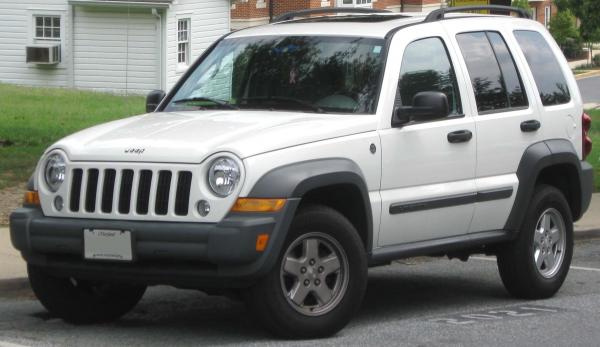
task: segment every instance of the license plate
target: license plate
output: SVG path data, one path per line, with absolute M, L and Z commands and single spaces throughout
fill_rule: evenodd
M 84 230 L 84 255 L 85 259 L 98 260 L 133 261 L 131 232 L 124 230 L 85 229 Z

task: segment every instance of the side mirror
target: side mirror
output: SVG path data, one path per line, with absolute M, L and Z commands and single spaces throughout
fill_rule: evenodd
M 149 93 L 146 98 L 146 112 L 149 113 L 154 112 L 160 103 L 164 98 L 166 95 L 165 91 L 159 90 L 154 90 Z
M 392 126 L 396 127 L 401 126 L 412 121 L 426 121 L 444 118 L 448 116 L 449 112 L 449 106 L 447 97 L 444 93 L 440 92 L 426 91 L 428 92 L 419 92 L 413 97 L 412 106 L 403 106 L 396 108 L 392 120 Z

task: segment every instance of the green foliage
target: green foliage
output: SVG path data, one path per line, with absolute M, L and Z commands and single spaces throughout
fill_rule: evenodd
M 600 110 L 591 110 L 587 113 L 592 117 L 592 127 L 590 131 L 590 135 L 594 144 L 593 149 L 589 156 L 587 157 L 587 161 L 594 167 L 595 187 L 596 191 L 600 191 Z
M 555 0 L 555 3 L 559 9 L 559 11 L 570 9 L 575 16 L 580 19 L 581 23 L 579 29 L 582 39 L 587 42 L 591 42 L 600 41 L 600 1 L 596 0 Z
M 549 30 L 567 58 L 575 58 L 580 55 L 582 48 L 582 40 L 576 26 L 576 19 L 568 8 L 564 10 L 560 11 L 552 18 L 549 24 L 550 26 Z
M 579 34 L 575 25 L 575 18 L 569 9 L 563 11 L 559 11 L 556 16 L 552 17 L 549 24 L 550 28 L 549 29 L 554 38 L 559 45 L 563 45 L 570 39 L 578 39 L 580 38 Z
M 127 97 L 101 93 L 52 88 L 31 88 L 0 84 L 0 103 L 2 110 L 0 114 L 0 189 L 25 182 L 33 170 L 40 156 L 47 147 L 64 136 L 90 126 L 136 114 L 144 113 L 145 107 L 144 97 L 134 96 Z
M 512 0 L 511 6 L 514 7 L 530 10 L 531 10 L 528 0 Z
M 592 63 L 595 67 L 600 67 L 600 54 L 597 54 L 593 56 Z

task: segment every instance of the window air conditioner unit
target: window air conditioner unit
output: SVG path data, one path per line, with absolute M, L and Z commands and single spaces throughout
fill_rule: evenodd
M 59 42 L 54 44 L 34 44 L 26 46 L 26 62 L 36 64 L 56 64 L 60 63 L 61 59 L 61 51 Z

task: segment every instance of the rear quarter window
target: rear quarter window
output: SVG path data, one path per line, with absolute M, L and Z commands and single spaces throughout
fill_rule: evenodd
M 479 115 L 507 111 L 520 108 L 527 107 L 528 103 L 520 77 L 511 55 L 502 37 L 499 33 L 491 31 L 457 33 L 456 38 L 468 69 L 475 95 Z
M 570 94 L 564 74 L 560 65 L 554 53 L 545 39 L 540 33 L 534 31 L 522 30 L 516 30 L 514 34 L 525 56 L 534 78 L 541 98 L 542 104 L 545 106 L 564 104 L 570 101 Z

